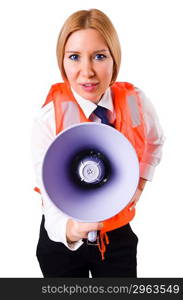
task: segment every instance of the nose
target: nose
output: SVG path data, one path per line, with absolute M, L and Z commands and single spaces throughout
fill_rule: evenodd
M 95 73 L 92 62 L 89 58 L 86 58 L 85 60 L 84 58 L 81 64 L 81 72 L 82 76 L 87 78 L 92 77 L 96 74 Z

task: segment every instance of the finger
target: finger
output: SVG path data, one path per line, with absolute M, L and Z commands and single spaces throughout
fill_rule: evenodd
M 103 223 L 99 222 L 101 223 L 81 223 L 80 225 L 80 229 L 78 229 L 82 232 L 86 232 L 93 231 L 101 230 L 103 227 Z
M 134 209 L 136 205 L 134 205 L 129 208 L 130 211 Z
M 131 210 L 132 210 L 136 207 L 137 201 L 133 201 L 130 206 L 129 208 L 131 212 Z

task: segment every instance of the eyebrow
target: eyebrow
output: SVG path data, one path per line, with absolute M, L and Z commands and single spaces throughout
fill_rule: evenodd
M 101 50 L 97 50 L 92 53 L 106 52 L 109 52 L 109 50 L 105 49 L 99 49 Z M 65 51 L 65 53 L 78 53 L 76 54 L 80 53 L 80 51 L 70 50 L 69 51 Z

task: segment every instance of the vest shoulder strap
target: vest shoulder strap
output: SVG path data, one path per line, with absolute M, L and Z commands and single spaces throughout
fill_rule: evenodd
M 113 85 L 115 86 L 126 91 L 128 93 L 134 92 L 135 90 L 135 86 L 132 84 L 128 82 L 117 82 Z
M 52 101 L 56 101 L 58 98 L 61 101 L 71 101 L 73 100 L 73 96 L 69 86 L 67 83 L 61 82 L 62 83 L 57 83 L 52 85 L 47 96 L 45 101 L 42 107 L 43 107 L 48 104 L 48 103 Z

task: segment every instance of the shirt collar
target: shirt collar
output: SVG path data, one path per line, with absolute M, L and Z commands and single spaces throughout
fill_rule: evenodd
M 87 118 L 91 117 L 90 116 L 94 111 L 97 107 L 97 105 L 89 100 L 86 99 L 77 94 L 71 86 L 71 88 L 72 92 L 77 102 L 83 111 L 86 117 Z M 113 112 L 113 103 L 111 94 L 111 90 L 109 87 L 105 92 L 98 104 L 99 105 L 103 107 L 104 107 L 112 112 Z

